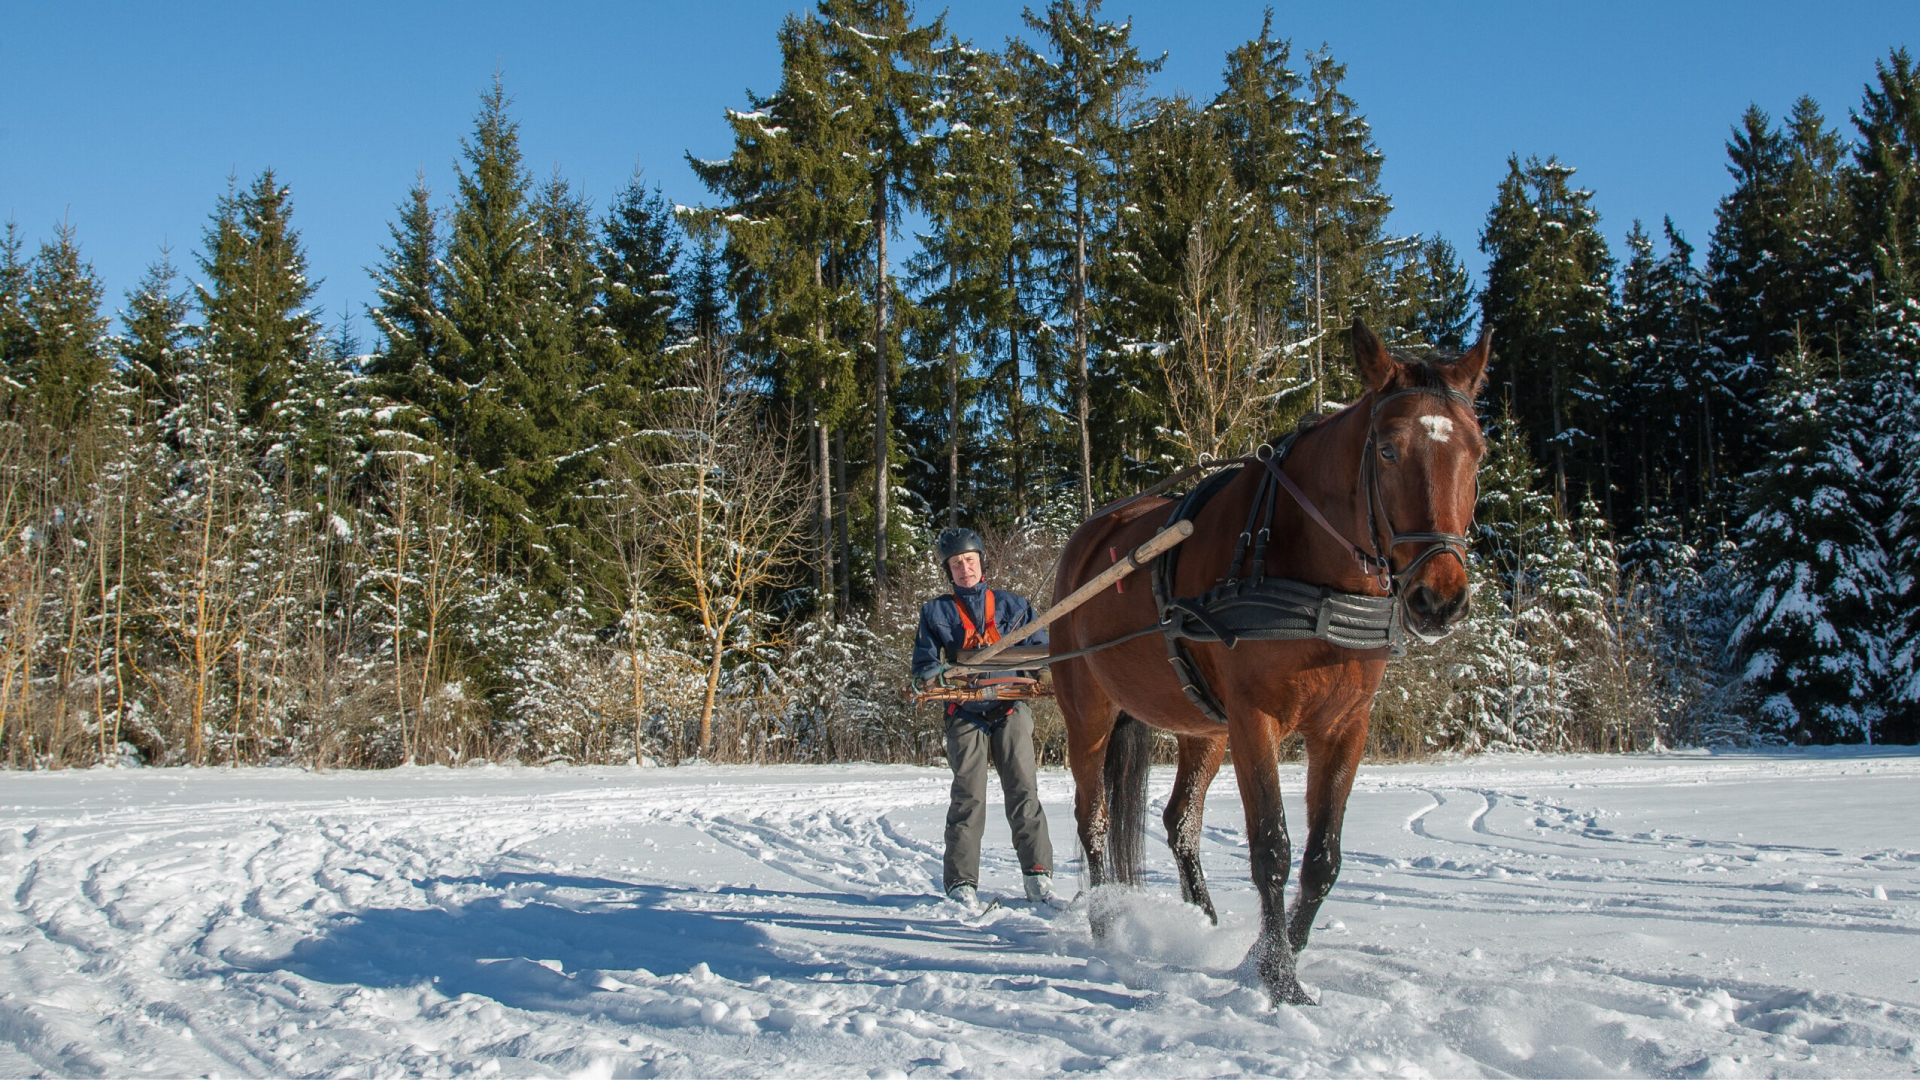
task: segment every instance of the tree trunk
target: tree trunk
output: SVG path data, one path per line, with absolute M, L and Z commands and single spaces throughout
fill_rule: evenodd
M 1561 410 L 1560 373 L 1559 365 L 1555 363 L 1551 377 L 1549 406 L 1552 416 L 1553 440 L 1555 464 L 1555 496 L 1561 515 L 1567 514 L 1567 486 Z
M 1324 409 L 1324 302 L 1322 290 L 1322 264 L 1318 231 L 1319 210 L 1316 206 L 1313 241 L 1315 345 L 1314 376 L 1314 398 L 1316 415 Z
M 875 371 L 874 405 L 875 413 L 874 451 L 875 539 L 874 623 L 877 628 L 887 594 L 888 504 L 890 477 L 888 394 L 888 310 L 889 296 L 887 271 L 888 183 L 884 174 L 878 182 L 875 210 L 877 233 L 876 266 Z
M 1075 310 L 1076 408 L 1079 431 L 1083 517 L 1090 517 L 1093 509 L 1091 459 L 1087 308 L 1087 235 L 1084 181 L 1076 182 L 1075 199 Z
M 818 492 L 817 525 L 820 548 L 819 572 L 817 577 L 821 611 L 839 613 L 836 604 L 836 576 L 832 530 L 833 516 L 832 503 L 834 484 L 831 472 L 831 458 L 827 426 L 819 411 L 817 398 L 809 398 L 808 409 L 815 428 L 815 446 L 818 469 Z M 812 264 L 817 303 L 824 287 L 823 254 L 817 254 Z M 817 313 L 813 325 L 816 359 L 825 353 L 825 330 Z M 827 388 L 824 373 L 819 378 L 819 393 L 824 394 Z
M 849 612 L 851 599 L 851 564 L 850 533 L 848 517 L 845 444 L 842 433 L 837 430 L 832 433 L 833 451 L 835 515 L 838 535 L 839 556 L 837 563 L 840 587 L 839 592 L 840 613 L 843 618 Z
M 724 627 L 715 627 L 702 706 L 699 729 L 699 757 L 703 760 L 711 760 L 712 742 L 712 723 L 725 648 Z
M 815 456 L 818 472 L 816 525 L 819 544 L 818 582 L 821 608 L 822 612 L 835 610 L 836 574 L 833 541 L 833 509 L 832 459 L 828 430 L 816 413 L 814 421 L 815 443 Z M 808 410 L 814 411 L 811 402 Z
M 948 496 L 947 523 L 950 528 L 958 526 L 958 484 L 960 419 L 959 408 L 959 362 L 957 346 L 958 328 L 953 315 L 953 294 L 957 286 L 957 268 L 949 263 L 948 338 L 948 397 L 949 413 L 948 452 Z
M 1010 379 L 1008 406 L 1008 440 L 1016 517 L 1025 517 L 1028 509 L 1026 501 L 1027 495 L 1025 444 L 1023 426 L 1022 377 L 1019 344 L 1020 331 L 1023 320 L 1018 298 L 1018 280 L 1015 259 L 1010 256 L 1008 262 L 1009 289 L 1012 300 L 1008 332 Z

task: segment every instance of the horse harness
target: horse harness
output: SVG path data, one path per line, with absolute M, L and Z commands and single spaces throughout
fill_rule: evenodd
M 1418 394 L 1439 397 L 1472 407 L 1471 397 L 1444 385 L 1403 389 L 1379 398 L 1372 406 L 1359 478 L 1368 515 L 1368 549 L 1361 548 L 1331 523 L 1281 468 L 1302 431 L 1295 431 L 1275 445 L 1263 445 L 1253 456 L 1237 459 L 1193 486 L 1177 504 L 1165 525 L 1191 519 L 1248 466 L 1263 467 L 1261 480 L 1225 575 L 1199 597 L 1173 596 L 1180 548 L 1176 546 L 1157 558 L 1151 569 L 1152 591 L 1171 665 L 1188 699 L 1208 718 L 1225 726 L 1225 710 L 1186 649 L 1185 641 L 1218 642 L 1231 649 L 1241 640 L 1323 640 L 1338 647 L 1359 650 L 1388 649 L 1394 657 L 1405 655 L 1403 585 L 1427 561 L 1445 552 L 1465 564 L 1469 542 L 1465 536 L 1435 531 L 1396 532 L 1388 516 L 1377 483 L 1378 433 L 1373 420 L 1384 406 L 1401 397 Z M 1319 527 L 1335 538 L 1384 591 L 1382 595 L 1346 591 L 1264 574 L 1278 491 L 1284 490 Z M 1392 569 L 1391 552 L 1402 544 L 1427 545 L 1401 570 Z

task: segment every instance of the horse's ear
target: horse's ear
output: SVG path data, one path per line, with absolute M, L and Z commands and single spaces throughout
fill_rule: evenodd
M 1350 336 L 1351 346 L 1357 370 L 1369 391 L 1377 392 L 1387 385 L 1395 370 L 1395 363 L 1377 336 L 1367 327 L 1362 319 L 1356 315 L 1351 326 Z
M 1486 371 L 1490 358 L 1493 326 L 1485 325 L 1478 341 L 1469 351 L 1462 355 L 1454 367 L 1456 378 L 1464 383 L 1462 390 L 1475 397 L 1486 382 Z

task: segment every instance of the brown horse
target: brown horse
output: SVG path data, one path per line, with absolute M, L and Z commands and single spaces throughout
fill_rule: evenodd
M 1091 884 L 1137 883 L 1147 797 L 1146 786 L 1153 727 L 1177 737 L 1179 766 L 1163 819 L 1186 899 L 1216 917 L 1198 857 L 1204 797 L 1230 746 L 1244 808 L 1252 874 L 1261 902 L 1260 935 L 1249 956 L 1273 1002 L 1311 1003 L 1295 975 L 1295 958 L 1339 872 L 1341 820 L 1367 736 L 1370 708 L 1387 663 L 1388 649 L 1351 649 L 1317 639 L 1190 643 L 1192 662 L 1225 712 L 1225 725 L 1209 718 L 1184 692 L 1159 634 L 1150 634 L 1053 665 L 1076 786 L 1076 817 Z M 1303 430 L 1280 466 L 1298 494 L 1270 493 L 1273 554 L 1266 573 L 1356 594 L 1398 596 L 1406 630 L 1435 639 L 1465 614 L 1469 599 L 1463 540 L 1472 520 L 1483 441 L 1472 401 L 1484 384 L 1491 332 L 1464 355 L 1435 352 L 1418 359 L 1393 356 L 1357 318 L 1351 335 L 1354 357 L 1367 391 L 1357 402 Z M 1195 535 L 1182 545 L 1171 595 L 1192 598 L 1238 573 L 1236 542 L 1260 492 L 1262 461 L 1252 460 L 1195 515 Z M 1166 523 L 1170 499 L 1148 497 L 1086 522 L 1070 538 L 1057 565 L 1056 601 L 1150 537 Z M 1100 594 L 1052 626 L 1055 655 L 1109 642 L 1157 622 L 1156 600 L 1140 574 Z M 1283 738 L 1301 734 L 1309 761 L 1306 798 L 1308 826 L 1299 893 L 1289 919 L 1283 902 L 1292 857 L 1277 775 Z M 1095 935 L 1106 933 L 1106 919 L 1094 918 Z

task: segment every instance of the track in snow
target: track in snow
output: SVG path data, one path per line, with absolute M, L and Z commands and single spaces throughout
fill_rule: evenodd
M 1150 845 L 1148 888 L 1125 896 L 1115 938 L 1096 948 L 1081 903 L 1061 913 L 1014 904 L 976 921 L 933 895 L 948 779 L 939 771 L 878 767 L 746 769 L 423 769 L 319 776 L 283 770 L 94 772 L 7 776 L 0 809 L 0 1074 L 497 1075 L 1162 1075 L 1803 1075 L 1920 1073 L 1920 754 L 1859 751 L 1828 754 L 1499 759 L 1364 769 L 1348 811 L 1344 871 L 1301 967 L 1319 1007 L 1271 1009 L 1238 966 L 1254 934 L 1240 811 L 1230 773 L 1214 786 L 1204 856 L 1223 921 L 1217 930 L 1181 903 L 1165 847 Z M 1042 778 L 1057 848 L 1073 850 L 1069 779 Z M 1003 821 L 989 835 L 986 890 L 1018 890 Z

